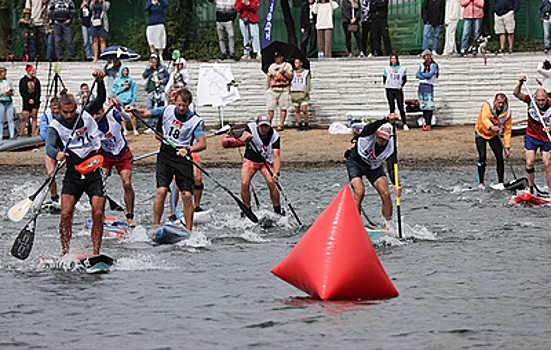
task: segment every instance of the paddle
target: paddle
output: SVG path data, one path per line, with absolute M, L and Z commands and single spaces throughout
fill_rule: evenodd
M 108 200 L 109 204 L 110 210 L 115 211 L 119 211 L 123 212 L 125 211 L 123 207 L 121 206 L 108 195 L 106 195 L 106 199 Z
M 234 200 L 238 205 L 241 210 L 252 222 L 257 223 L 258 219 L 251 209 L 246 206 L 242 201 L 227 188 L 221 184 L 204 169 L 190 158 L 189 154 L 185 159 L 192 164 L 208 177 L 217 185 L 228 193 Z M 155 128 L 144 121 L 135 111 L 131 111 L 132 114 L 148 128 L 155 132 L 155 134 L 168 144 L 170 146 L 176 150 L 180 149 L 172 143 L 159 132 Z
M 171 196 L 171 202 L 172 210 L 174 211 L 174 215 L 179 219 L 181 224 L 185 227 L 187 228 L 187 226 L 184 220 L 184 216 L 179 214 L 177 210 L 177 208 L 175 204 L 175 200 L 177 193 L 176 195 L 177 189 L 176 183 L 174 180 Z
M 514 178 L 514 180 L 509 181 L 506 183 L 504 183 L 504 188 L 511 191 L 524 189 L 528 186 L 528 182 L 527 178 L 522 178 L 518 179 L 511 162 L 509 157 L 508 162 L 510 169 L 512 174 Z M 498 138 L 501 144 L 503 149 L 505 149 L 503 141 L 500 136 L 499 138 Z
M 298 216 L 289 200 L 287 198 L 281 186 L 278 181 L 274 181 L 277 187 L 282 195 L 290 210 L 300 226 L 302 224 Z M 274 175 L 266 160 L 259 151 L 254 144 L 254 142 L 248 142 L 254 152 L 258 154 L 269 173 L 273 178 Z
M 393 122 L 394 142 L 394 156 L 395 160 L 394 167 L 395 179 L 394 177 L 395 182 L 395 186 L 396 188 L 400 186 L 399 182 L 398 169 L 397 143 L 396 126 L 395 122 L 394 124 Z M 401 215 L 401 210 L 400 197 L 396 195 L 397 220 L 398 226 L 398 234 L 399 238 L 403 238 L 402 232 Z
M 363 215 L 371 226 L 378 227 L 380 226 L 376 224 L 376 223 L 371 220 L 363 208 L 362 206 L 361 211 Z

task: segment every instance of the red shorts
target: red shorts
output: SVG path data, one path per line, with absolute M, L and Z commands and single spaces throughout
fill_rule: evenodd
M 133 156 L 128 146 L 119 159 L 113 159 L 108 156 L 104 155 L 104 159 L 102 167 L 108 171 L 112 171 L 111 170 L 114 165 L 119 173 L 124 170 L 132 170 L 132 162 Z
M 195 162 L 200 162 L 200 159 L 198 153 L 192 152 L 191 155 L 192 160 Z
M 253 175 L 257 173 L 256 172 L 260 170 L 261 174 L 265 175 L 268 171 L 264 163 L 257 163 L 245 158 L 242 165 L 242 169 L 246 169 L 250 171 Z M 270 171 L 271 169 L 273 173 L 273 167 L 274 166 L 270 165 Z

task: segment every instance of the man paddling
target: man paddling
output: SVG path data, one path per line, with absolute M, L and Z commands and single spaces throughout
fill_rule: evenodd
M 251 197 L 250 192 L 250 187 L 251 181 L 256 172 L 260 171 L 266 181 L 275 213 L 282 214 L 279 192 L 276 185 L 278 179 L 281 166 L 280 151 L 280 138 L 277 132 L 271 126 L 271 117 L 267 114 L 259 114 L 254 122 L 248 123 L 240 139 L 247 144 L 243 160 L 241 175 L 241 196 L 245 205 L 250 208 Z M 273 176 L 270 173 L 266 167 L 266 163 L 269 166 Z
M 106 177 L 110 176 L 113 166 L 116 168 L 122 181 L 124 192 L 124 197 L 126 208 L 126 215 L 127 221 L 130 226 L 136 226 L 134 219 L 134 209 L 135 193 L 131 182 L 132 172 L 132 160 L 133 156 L 123 132 L 124 130 L 122 126 L 123 121 L 130 122 L 131 118 L 127 113 L 121 113 L 117 110 L 121 105 L 120 100 L 114 98 L 110 100 L 110 106 L 115 105 L 104 117 L 104 112 L 103 108 L 94 115 L 94 119 L 97 121 L 99 130 L 104 134 L 101 140 L 101 153 L 104 158 L 103 167 Z
M 85 191 L 91 201 L 93 226 L 91 232 L 93 248 L 93 254 L 99 254 L 102 241 L 105 197 L 105 177 L 99 161 L 90 161 L 99 155 L 101 135 L 96 122 L 92 116 L 101 106 L 105 100 L 105 87 L 103 83 L 104 72 L 96 70 L 93 75 L 97 79 L 98 89 L 98 97 L 82 111 L 77 111 L 77 104 L 73 95 L 65 93 L 60 96 L 60 116 L 54 118 L 47 129 L 46 150 L 48 156 L 60 162 L 66 159 L 67 163 L 67 170 L 64 177 L 61 198 L 61 204 L 62 210 L 59 228 L 61 237 L 62 254 L 70 254 L 70 242 L 72 235 L 72 221 L 74 206 Z M 76 122 L 75 135 L 71 133 Z M 67 153 L 63 152 L 64 147 L 68 144 Z M 81 119 L 77 118 L 80 113 Z M 69 142 L 72 135 L 73 139 Z
M 508 158 L 510 154 L 511 138 L 512 115 L 508 99 L 504 93 L 499 93 L 493 98 L 485 102 L 480 111 L 475 128 L 475 142 L 479 156 L 478 165 L 478 187 L 483 188 L 486 163 L 486 145 L 489 144 L 496 158 L 499 189 L 505 189 L 504 184 L 504 156 Z M 503 144 L 500 138 L 501 133 L 503 136 Z
M 193 215 L 194 209 L 192 195 L 194 187 L 193 164 L 186 159 L 194 152 L 199 152 L 207 148 L 205 135 L 201 126 L 202 120 L 188 108 L 192 100 L 192 94 L 186 87 L 175 93 L 175 104 L 151 110 L 137 108 L 130 106 L 126 106 L 125 110 L 130 113 L 134 112 L 141 117 L 157 118 L 157 131 L 178 148 L 177 150 L 170 146 L 167 142 L 163 140 L 157 160 L 156 176 L 157 180 L 157 194 L 154 202 L 153 213 L 155 225 L 160 225 L 164 207 L 164 202 L 170 185 L 174 177 L 178 187 L 181 192 L 184 204 L 184 218 L 187 229 L 191 231 L 193 224 Z
M 376 189 L 382 201 L 382 214 L 385 220 L 391 221 L 393 208 L 389 190 L 389 185 L 388 180 L 383 168 L 383 162 L 393 155 L 394 151 L 393 130 L 391 123 L 396 121 L 399 117 L 394 113 L 390 113 L 387 117 L 366 125 L 358 136 L 356 143 L 353 148 L 345 153 L 348 176 L 354 192 L 354 200 L 359 211 L 361 211 L 361 207 L 364 196 L 365 188 L 364 184 L 362 180 L 362 176 L 366 176 L 369 181 Z M 394 187 L 396 197 L 400 197 L 401 193 L 401 187 Z
M 526 175 L 531 193 L 534 193 L 535 163 L 535 155 L 538 148 L 542 151 L 542 158 L 549 190 L 551 191 L 551 142 L 548 135 L 551 130 L 550 124 L 551 108 L 551 101 L 548 97 L 546 91 L 542 88 L 537 90 L 533 98 L 521 92 L 522 85 L 526 82 L 526 77 L 522 76 L 514 89 L 514 95 L 520 100 L 524 102 L 528 105 L 528 123 L 524 139 L 524 143 L 526 151 Z M 535 100 L 535 105 L 532 101 Z

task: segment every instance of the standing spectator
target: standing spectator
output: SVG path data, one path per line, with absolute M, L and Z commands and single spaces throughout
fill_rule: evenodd
M 233 22 L 236 17 L 237 13 L 234 7 L 234 0 L 214 0 L 216 7 L 216 27 L 218 35 L 220 49 L 222 54 L 222 60 L 228 59 L 228 52 L 226 49 L 224 32 L 226 32 L 228 37 L 229 58 L 237 61 L 240 59 L 235 55 L 234 48 L 234 37 Z
M 348 57 L 353 57 L 353 54 L 351 46 L 351 35 L 353 34 L 355 38 L 357 45 L 361 52 L 360 56 L 365 56 L 362 50 L 362 47 L 360 35 L 360 28 L 359 24 L 361 20 L 361 6 L 358 0 L 343 0 L 342 3 L 341 17 L 343 29 L 345 34 L 345 42 L 347 50 Z
M 314 57 L 316 49 L 317 44 L 316 23 L 317 15 L 313 13 L 314 0 L 305 0 L 302 6 L 300 16 L 300 26 L 302 35 L 301 42 L 301 49 L 304 54 L 308 57 Z M 309 49 L 307 52 L 308 43 L 309 42 Z
M 170 74 L 168 82 L 165 88 L 165 104 L 167 105 L 172 103 L 174 99 L 176 92 L 181 89 L 188 86 L 189 81 L 189 73 L 186 67 L 186 60 L 182 57 L 181 57 L 174 61 L 175 71 Z M 152 133 L 151 129 L 147 129 L 144 133 Z
M 324 58 L 322 57 L 332 58 L 332 44 L 331 42 L 333 26 L 333 13 L 335 9 L 339 7 L 338 2 L 331 0 L 315 0 L 315 3 L 313 7 L 313 13 L 317 14 L 317 20 L 316 25 L 318 41 L 318 58 Z
M 104 51 L 106 47 L 106 37 L 108 36 L 109 26 L 107 12 L 110 7 L 110 2 L 103 0 L 92 0 L 90 7 L 91 13 L 91 23 L 90 34 L 93 38 L 93 42 L 94 62 L 97 62 L 100 53 Z
M 388 11 L 388 0 L 372 0 L 371 6 L 372 18 L 372 52 L 379 56 L 382 56 L 381 42 L 381 38 L 382 38 L 386 55 L 388 56 L 392 53 L 392 49 L 389 35 L 387 19 Z
M 364 57 L 368 50 L 368 43 L 369 45 L 369 50 L 372 52 L 372 42 L 370 32 L 372 29 L 372 21 L 371 10 L 372 0 L 362 0 L 361 7 L 362 16 L 361 17 L 361 24 L 362 34 L 360 42 L 362 45 L 361 49 L 360 57 Z M 372 57 L 372 53 L 369 52 L 368 57 Z M 364 56 L 361 54 L 364 53 Z
M 107 64 L 103 67 L 103 71 L 105 74 L 107 78 L 107 88 L 106 86 L 107 94 L 107 99 L 113 98 L 114 97 L 113 88 L 112 90 L 114 81 L 116 78 L 119 70 L 121 66 L 121 62 L 119 58 L 115 57 L 113 59 L 109 60 L 108 60 Z
M 469 39 L 472 27 L 474 27 L 473 32 L 473 43 L 472 54 L 476 55 L 478 50 L 478 46 L 477 41 L 480 36 L 481 25 L 484 14 L 483 8 L 484 6 L 484 0 L 460 0 L 460 4 L 464 9 L 463 33 L 461 43 L 461 49 L 460 56 L 463 57 L 468 49 Z
M 91 61 L 94 60 L 94 53 L 92 47 L 92 43 L 93 39 L 90 32 L 91 28 L 91 15 L 90 6 L 88 0 L 83 0 L 80 9 L 81 25 L 83 40 L 83 44 L 86 56 L 87 61 Z
M 274 52 L 275 62 L 269 66 L 267 74 L 267 107 L 270 120 L 273 120 L 275 110 L 278 106 L 280 109 L 280 123 L 276 130 L 279 131 L 283 131 L 287 110 L 289 106 L 289 92 L 291 79 L 293 78 L 293 68 L 287 61 L 286 63 L 283 53 Z
M 37 135 L 37 115 L 40 104 L 41 90 L 40 82 L 36 75 L 36 69 L 31 65 L 26 65 L 26 75 L 21 78 L 19 84 L 19 91 L 23 100 L 22 117 L 19 136 L 23 136 L 29 117 L 31 115 L 31 131 L 27 132 L 32 136 Z
M 543 82 L 542 82 L 538 79 L 536 79 L 539 85 L 543 85 L 542 86 L 546 91 L 548 95 L 551 99 L 551 63 L 547 60 L 543 60 L 543 61 L 539 63 L 537 67 L 537 71 L 543 78 Z
M 437 55 L 437 51 L 439 35 L 442 26 L 444 22 L 445 9 L 445 5 L 444 0 L 424 0 L 422 7 L 422 18 L 424 23 L 423 38 L 423 45 L 422 49 L 424 50 L 429 48 L 429 42 L 431 34 L 431 29 L 433 32 L 432 49 L 432 53 L 435 57 Z
M 30 17 L 34 24 L 33 32 L 34 40 L 34 49 L 30 56 L 30 61 L 38 60 L 43 57 L 42 54 L 42 44 L 46 37 L 46 28 L 48 24 L 47 12 L 48 12 L 47 8 L 48 0 L 26 0 L 25 4 L 25 8 L 30 9 Z
M 15 134 L 14 123 L 14 119 L 13 96 L 14 90 L 12 81 L 7 77 L 7 69 L 4 67 L 0 67 L 0 140 L 2 140 L 4 133 L 4 120 L 6 119 L 8 124 L 9 136 L 10 138 L 14 138 Z
M 422 110 L 424 119 L 424 124 L 422 129 L 425 131 L 430 131 L 432 125 L 434 125 L 433 118 L 433 112 L 435 108 L 434 101 L 434 86 L 437 82 L 438 74 L 438 64 L 432 59 L 431 51 L 427 49 L 422 54 L 423 62 L 420 66 L 417 72 L 416 77 L 419 81 L 418 96 L 420 104 L 420 109 Z
M 52 23 L 49 16 L 49 0 L 42 0 L 43 4 L 42 11 L 43 22 L 44 24 L 41 28 L 43 32 L 44 37 L 44 41 L 46 44 L 46 58 L 49 62 L 53 62 L 55 57 L 54 31 Z M 42 54 L 42 47 L 41 49 L 42 41 L 39 44 L 39 50 L 37 49 L 38 53 Z
M 63 61 L 62 38 L 64 39 L 67 56 L 69 61 L 74 61 L 74 53 L 72 40 L 71 25 L 76 13 L 76 9 L 72 0 L 51 0 L 49 4 L 49 16 L 53 24 L 55 48 L 55 54 L 58 61 Z
M 499 35 L 500 39 L 500 48 L 495 54 L 505 53 L 505 42 L 508 41 L 509 45 L 509 54 L 511 54 L 513 50 L 515 23 L 515 13 L 519 11 L 520 4 L 520 0 L 494 0 L 493 8 L 494 10 L 494 27 L 495 33 Z
M 395 101 L 398 106 L 403 126 L 403 130 L 407 131 L 409 128 L 406 121 L 406 114 L 404 108 L 404 99 L 403 88 L 407 81 L 406 68 L 401 66 L 397 55 L 393 53 L 390 57 L 389 66 L 385 67 L 383 75 L 383 80 L 386 91 L 386 95 L 389 106 L 390 113 L 395 113 Z
M 259 0 L 236 0 L 234 7 L 239 14 L 239 26 L 243 37 L 244 49 L 244 54 L 242 58 L 247 59 L 251 59 L 251 53 L 255 54 L 257 59 L 261 59 L 259 35 L 259 19 L 257 13 L 259 6 Z
M 542 0 L 542 1 L 539 7 L 539 13 L 540 19 L 543 23 L 544 39 L 545 55 L 549 52 L 550 47 L 550 43 L 549 36 L 550 38 L 551 20 L 551 2 L 548 0 Z
M 129 68 L 125 65 L 121 65 L 118 76 L 115 80 L 113 86 L 113 90 L 115 97 L 119 100 L 123 107 L 125 107 L 128 105 L 135 107 L 135 103 L 138 97 L 137 86 L 133 78 L 130 77 L 130 73 Z M 138 135 L 137 122 L 135 118 L 131 118 L 131 122 L 133 129 L 134 135 Z M 121 124 L 123 129 L 123 134 L 126 135 L 127 131 L 126 122 L 121 120 Z
M 164 9 L 169 6 L 169 2 L 166 0 L 148 0 L 145 6 L 145 11 L 148 11 L 147 22 L 147 29 L 146 34 L 151 53 L 158 51 L 159 55 L 162 60 L 163 51 L 166 46 L 166 34 L 165 25 L 166 21 L 165 16 Z
M 148 94 L 147 109 L 150 110 L 164 106 L 164 92 L 170 76 L 167 67 L 160 63 L 159 54 L 153 52 L 150 57 L 149 65 L 142 74 L 143 79 L 147 79 L 144 88 Z M 148 124 L 153 125 L 153 119 L 150 119 Z M 132 118 L 134 126 L 135 120 L 134 115 Z
M 293 72 L 293 79 L 291 83 L 290 93 L 292 105 L 295 107 L 295 114 L 298 125 L 298 131 L 306 131 L 310 130 L 309 124 L 308 105 L 310 100 L 311 78 L 310 71 L 304 68 L 302 60 L 298 58 L 294 61 L 295 70 Z M 301 109 L 304 116 L 304 123 L 301 119 Z
M 461 17 L 461 11 L 460 0 L 447 0 L 445 10 L 445 19 L 446 29 L 445 46 L 442 55 L 452 55 L 457 53 L 456 38 L 456 33 L 457 25 Z

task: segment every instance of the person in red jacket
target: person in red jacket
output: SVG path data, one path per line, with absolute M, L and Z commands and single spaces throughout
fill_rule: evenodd
M 471 27 L 473 27 L 473 47 L 472 51 L 473 55 L 476 55 L 478 50 L 478 45 L 476 43 L 480 36 L 482 20 L 484 16 L 484 0 L 460 0 L 460 6 L 464 8 L 463 35 L 462 35 L 460 56 L 463 57 L 465 54 L 468 47 L 469 39 L 471 31 Z
M 259 6 L 259 0 L 236 0 L 234 7 L 239 13 L 239 25 L 243 37 L 244 47 L 244 52 L 243 59 L 250 59 L 252 53 L 256 54 L 257 60 L 261 58 L 260 50 L 259 31 L 259 19 L 257 13 Z

